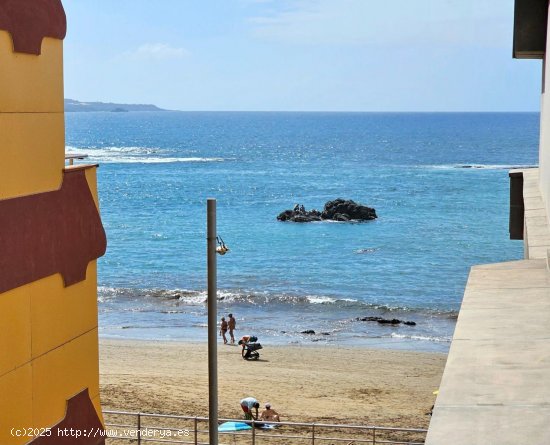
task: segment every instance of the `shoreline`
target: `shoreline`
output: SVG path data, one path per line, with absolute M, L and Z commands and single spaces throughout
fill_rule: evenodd
M 401 309 L 365 309 L 361 303 L 301 303 L 266 300 L 253 302 L 219 301 L 218 308 L 219 315 L 236 314 L 237 322 L 237 337 L 244 335 L 256 335 L 264 344 L 277 345 L 299 344 L 305 346 L 312 344 L 324 344 L 342 347 L 355 345 L 376 348 L 448 353 L 457 318 L 446 313 Z M 137 339 L 169 341 L 198 342 L 207 340 L 207 310 L 204 304 L 188 304 L 176 295 L 169 298 L 162 292 L 149 295 L 133 295 L 122 298 L 102 296 L 99 307 L 100 337 L 127 340 Z M 386 323 L 379 323 L 376 319 L 382 319 Z
M 263 404 L 269 401 L 281 415 L 281 420 L 297 422 L 333 422 L 421 428 L 428 427 L 430 417 L 426 415 L 435 399 L 433 391 L 438 388 L 446 359 L 446 354 L 378 349 L 352 345 L 337 347 L 322 345 L 265 345 L 258 362 L 247 362 L 240 357 L 240 347 L 218 345 L 219 415 L 224 418 L 239 418 L 243 415 L 238 404 L 243 397 L 254 396 Z M 206 342 L 130 340 L 100 338 L 100 381 L 102 405 L 104 409 L 198 416 L 205 416 L 208 412 L 208 371 Z
M 299 340 L 282 339 L 274 336 L 262 336 L 259 341 L 264 345 L 279 347 L 328 348 L 351 348 L 393 351 L 415 352 L 431 354 L 431 353 L 447 355 L 450 349 L 451 341 L 438 341 L 423 339 L 417 339 L 409 337 L 393 337 L 389 336 L 383 337 L 339 338 L 334 338 L 329 339 L 317 336 L 309 338 L 305 335 Z M 193 345 L 207 343 L 206 334 L 202 340 L 198 340 L 195 338 L 170 337 L 164 338 L 156 338 L 133 336 L 118 336 L 110 334 L 101 334 L 100 332 L 99 337 L 100 341 L 141 342 L 145 343 L 152 342 L 175 344 Z M 223 343 L 219 342 L 219 347 L 224 347 Z M 236 335 L 236 341 L 241 337 Z

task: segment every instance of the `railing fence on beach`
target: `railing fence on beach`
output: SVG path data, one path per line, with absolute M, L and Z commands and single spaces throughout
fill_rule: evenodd
M 352 425 L 313 423 L 281 422 L 268 422 L 278 428 L 264 430 L 253 426 L 257 422 L 238 419 L 218 419 L 222 421 L 248 423 L 252 428 L 247 430 L 231 432 L 219 432 L 219 444 L 236 445 L 281 445 L 285 444 L 314 445 L 347 445 L 358 444 L 417 445 L 424 444 L 427 430 L 421 429 Z M 104 410 L 107 444 L 131 443 L 139 445 L 171 444 L 208 445 L 208 417 L 183 416 Z

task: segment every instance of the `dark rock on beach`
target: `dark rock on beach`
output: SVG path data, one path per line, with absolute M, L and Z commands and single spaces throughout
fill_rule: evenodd
M 307 211 L 303 205 L 296 204 L 292 210 L 285 210 L 276 217 L 280 221 L 303 222 L 311 222 L 327 220 L 335 221 L 348 222 L 367 221 L 376 219 L 377 217 L 375 209 L 357 203 L 352 200 L 345 200 L 340 198 L 326 203 L 322 212 L 314 209 Z

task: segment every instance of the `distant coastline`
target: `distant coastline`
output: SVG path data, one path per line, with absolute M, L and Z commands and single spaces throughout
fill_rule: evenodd
M 156 111 L 169 111 L 150 104 L 124 104 L 114 103 L 92 102 L 83 102 L 66 98 L 64 101 L 65 112 L 96 112 L 100 111 L 105 112 L 133 112 Z

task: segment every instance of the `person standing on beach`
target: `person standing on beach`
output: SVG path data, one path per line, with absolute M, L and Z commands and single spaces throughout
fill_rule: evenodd
M 236 327 L 236 321 L 231 312 L 230 314 L 228 314 L 229 319 L 228 326 L 230 336 L 231 340 L 231 344 L 234 344 L 235 342 L 234 331 Z
M 240 404 L 245 416 L 245 420 L 258 420 L 258 410 L 260 406 L 259 402 L 253 397 L 248 397 L 241 400 Z M 255 415 L 253 412 L 254 409 Z
M 228 324 L 224 317 L 221 318 L 220 336 L 224 337 L 223 338 L 224 344 L 227 344 L 228 342 L 226 335 L 228 328 Z

